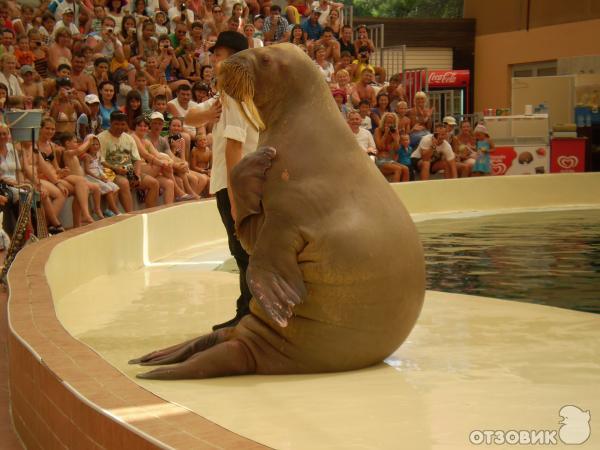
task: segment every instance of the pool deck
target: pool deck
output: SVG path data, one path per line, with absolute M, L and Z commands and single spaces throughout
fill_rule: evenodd
M 123 363 L 132 356 L 205 330 L 216 320 L 230 316 L 237 278 L 232 274 L 208 272 L 226 254 L 221 227 L 213 203 L 205 202 L 160 209 L 152 213 L 115 218 L 32 245 L 20 254 L 9 275 L 11 286 L 9 312 L 12 409 L 18 432 L 29 448 L 252 448 L 266 446 L 278 448 L 397 448 L 409 442 L 410 448 L 469 448 L 469 434 L 474 430 L 559 430 L 559 409 L 569 404 L 591 412 L 592 435 L 580 448 L 599 448 L 600 440 L 593 417 L 600 412 L 600 316 L 536 305 L 456 295 L 428 292 L 423 312 L 408 341 L 383 364 L 365 370 L 339 374 L 278 377 L 239 377 L 197 381 L 139 383 L 131 377 L 140 369 Z M 600 175 L 577 177 L 516 177 L 502 184 L 505 195 L 514 193 L 511 210 L 522 208 L 584 206 L 597 207 Z M 466 188 L 460 180 L 394 186 L 412 213 L 432 215 L 460 211 L 452 195 Z M 468 211 L 502 209 L 509 201 L 491 201 L 499 186 L 494 178 L 474 183 Z

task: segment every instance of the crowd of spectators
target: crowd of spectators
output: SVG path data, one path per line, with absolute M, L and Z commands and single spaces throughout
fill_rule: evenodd
M 426 95 L 420 92 L 408 106 L 399 74 L 387 78 L 385 71 L 369 62 L 375 50 L 366 26 L 351 27 L 344 25 L 343 4 L 324 0 L 288 0 L 285 8 L 266 0 L 34 0 L 33 4 L 14 1 L 0 1 L 0 184 L 4 215 L 3 228 L 12 234 L 21 196 L 18 186 L 26 181 L 39 191 L 50 233 L 63 231 L 61 219 L 67 199 L 72 196 L 72 219 L 74 227 L 133 209 L 135 205 L 153 207 L 161 196 L 164 203 L 196 199 L 207 195 L 211 171 L 211 121 L 198 128 L 185 125 L 183 119 L 188 109 L 215 95 L 215 73 L 210 50 L 221 31 L 237 31 L 246 37 L 250 48 L 290 41 L 308 54 L 322 73 L 341 111 L 364 149 L 373 155 L 376 164 L 391 181 L 405 181 L 443 169 L 448 176 L 469 176 L 477 167 L 478 141 L 486 140 L 461 123 L 460 132 L 449 141 L 448 134 L 455 122 L 433 129 Z M 38 142 L 13 143 L 3 114 L 10 109 L 43 110 L 43 119 Z

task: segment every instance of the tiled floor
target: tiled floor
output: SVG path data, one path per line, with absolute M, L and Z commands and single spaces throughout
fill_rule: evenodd
M 3 289 L 0 293 L 0 449 L 5 450 L 22 449 L 20 442 L 13 430 L 9 410 L 8 368 L 7 338 L 8 334 L 7 311 L 6 307 L 7 303 L 7 294 Z

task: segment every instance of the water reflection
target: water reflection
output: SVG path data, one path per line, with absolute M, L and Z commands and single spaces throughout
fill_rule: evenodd
M 534 212 L 459 219 L 436 220 L 417 223 L 424 246 L 427 265 L 428 288 L 435 290 L 525 301 L 590 312 L 600 313 L 600 210 L 571 210 L 573 211 Z

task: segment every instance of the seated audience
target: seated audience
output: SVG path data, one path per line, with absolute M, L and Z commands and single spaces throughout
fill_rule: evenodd
M 366 68 L 362 73 L 360 79 L 354 86 L 351 93 L 351 99 L 352 103 L 356 108 L 360 103 L 360 102 L 365 100 L 368 101 L 371 107 L 375 107 L 377 103 L 375 90 L 371 84 L 373 80 L 374 75 L 374 71 L 370 68 Z
M 382 115 L 379 126 L 375 129 L 374 140 L 378 151 L 375 163 L 385 177 L 389 177 L 391 182 L 409 181 L 409 168 L 397 162 L 397 152 L 400 148 L 400 136 L 397 124 L 397 118 L 395 113 L 387 112 Z
M 101 147 L 101 156 L 104 167 L 111 169 L 116 175 L 114 181 L 119 187 L 119 198 L 125 212 L 133 212 L 133 201 L 131 193 L 131 189 L 144 192 L 145 206 L 149 208 L 156 205 L 159 189 L 159 184 L 157 180 L 149 175 L 142 174 L 142 159 L 139 154 L 135 141 L 127 132 L 127 115 L 117 110 L 110 113 L 109 128 L 98 135 Z
M 450 145 L 446 140 L 447 136 L 447 132 L 446 128 L 442 123 L 435 126 L 435 133 L 426 135 L 422 138 L 418 146 L 411 155 L 412 165 L 418 171 L 421 180 L 428 180 L 431 175 L 443 170 L 445 178 L 457 178 L 457 172 L 455 156 Z
M 457 165 L 460 177 L 468 177 L 471 175 L 473 164 L 474 166 L 477 155 L 475 143 L 475 139 L 470 121 L 468 120 L 461 121 L 459 133 L 456 137 L 456 146 L 452 148 L 455 152 L 457 159 Z
M 432 121 L 433 109 L 428 107 L 428 98 L 426 92 L 418 91 L 414 97 L 414 106 L 408 113 L 410 120 L 410 130 L 411 146 L 417 147 L 422 137 L 430 133 L 432 126 Z
M 361 127 L 361 122 L 362 120 L 359 113 L 355 111 L 351 111 L 348 115 L 348 123 L 350 128 L 352 132 L 355 136 L 358 144 L 362 150 L 366 153 L 373 156 L 377 154 L 377 150 L 376 145 L 374 141 L 373 136 L 370 132 Z
M 271 6 L 269 16 L 265 19 L 263 32 L 264 34 L 264 42 L 277 43 L 286 42 L 289 38 L 288 24 L 287 19 L 281 16 L 281 6 L 276 5 Z

